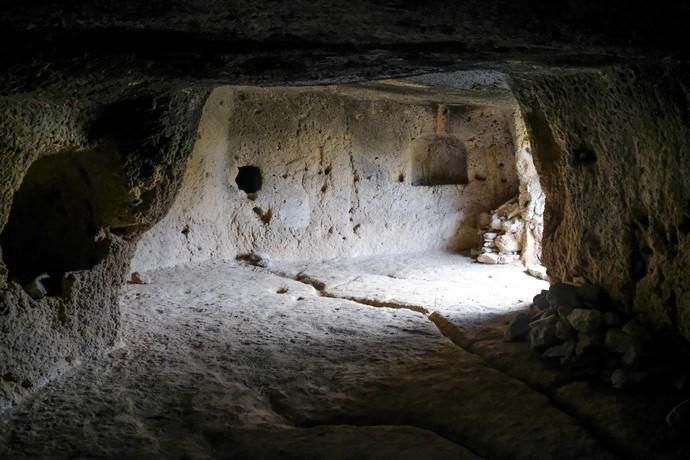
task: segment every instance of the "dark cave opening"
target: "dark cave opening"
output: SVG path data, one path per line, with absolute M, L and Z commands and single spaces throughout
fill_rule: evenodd
M 23 285 L 39 278 L 50 294 L 57 294 L 62 276 L 67 272 L 91 269 L 105 257 L 107 249 L 107 241 L 99 236 L 107 214 L 117 201 L 117 186 L 113 180 L 113 172 L 108 170 L 112 165 L 112 159 L 102 152 L 78 151 L 46 156 L 34 162 L 27 172 L 20 187 L 15 194 L 7 223 L 0 237 L 4 259 L 9 271 L 9 277 Z

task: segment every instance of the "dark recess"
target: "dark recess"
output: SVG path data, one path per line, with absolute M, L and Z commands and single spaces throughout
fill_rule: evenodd
M 469 184 L 468 176 L 467 155 L 464 145 L 461 140 L 453 136 L 443 136 L 436 135 L 419 138 L 413 145 L 411 163 L 411 186 L 428 186 L 458 184 Z
M 0 237 L 4 260 L 9 270 L 9 277 L 23 284 L 31 281 L 46 272 L 54 282 L 59 282 L 65 272 L 91 269 L 106 255 L 107 243 L 96 238 L 101 226 L 99 221 L 103 214 L 104 200 L 116 198 L 103 170 L 109 165 L 101 159 L 105 156 L 94 152 L 72 152 L 48 156 L 38 160 L 30 167 L 19 190 L 15 194 L 8 221 Z
M 262 186 L 262 175 L 259 167 L 253 166 L 243 166 L 239 168 L 235 181 L 239 189 L 249 194 L 258 192 Z
M 580 147 L 573 150 L 572 155 L 573 164 L 578 165 L 592 164 L 596 162 L 597 158 L 596 154 L 593 149 L 586 147 Z

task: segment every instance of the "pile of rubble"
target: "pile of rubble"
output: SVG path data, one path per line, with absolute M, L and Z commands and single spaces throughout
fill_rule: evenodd
M 499 207 L 490 214 L 483 213 L 478 216 L 478 224 L 480 233 L 483 238 L 483 246 L 472 250 L 472 255 L 476 257 L 478 262 L 489 264 L 507 264 L 519 261 L 525 226 L 521 216 L 521 212 L 517 198 L 513 198 Z
M 558 283 L 534 297 L 531 311 L 520 313 L 514 317 L 505 331 L 505 340 L 510 341 L 528 340 L 532 348 L 540 353 L 544 358 L 557 363 L 583 376 L 602 378 L 618 389 L 661 380 L 672 383 L 677 389 L 685 389 L 688 375 L 683 366 L 674 365 L 688 357 L 682 354 L 688 352 L 675 345 L 664 343 L 664 339 L 657 336 L 652 339 L 652 333 L 637 319 L 610 308 L 611 303 L 602 289 L 588 284 L 578 285 Z M 669 352 L 669 347 L 677 351 L 676 356 Z

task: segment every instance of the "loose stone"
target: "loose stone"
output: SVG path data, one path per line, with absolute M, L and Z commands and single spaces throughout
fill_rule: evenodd
M 516 315 L 511 321 L 505 331 L 504 338 L 507 341 L 523 341 L 527 339 L 530 331 L 530 323 L 532 319 L 531 315 L 522 311 Z
M 44 280 L 50 279 L 50 275 L 43 273 L 45 274 L 40 275 L 33 280 L 31 282 L 24 286 L 24 290 L 35 300 L 41 299 L 47 295 L 47 290 L 44 284 Z
M 567 318 L 572 327 L 578 331 L 587 334 L 595 333 L 601 329 L 602 325 L 602 317 L 600 312 L 596 310 L 589 310 L 577 308 L 572 310 L 568 315 Z

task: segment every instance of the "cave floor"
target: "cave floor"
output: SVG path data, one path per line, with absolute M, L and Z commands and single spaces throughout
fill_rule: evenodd
M 194 267 L 167 269 L 150 273 L 151 284 L 125 286 L 121 298 L 123 331 L 119 346 L 101 358 L 86 361 L 0 418 L 0 458 L 139 458 L 332 459 L 618 458 L 672 458 L 683 454 L 664 431 L 663 417 L 674 402 L 669 394 L 649 396 L 617 391 L 561 374 L 538 360 L 525 343 L 504 343 L 502 331 L 511 312 L 527 308 L 531 299 L 546 283 L 527 276 L 516 266 L 485 266 L 458 255 L 437 253 L 358 260 L 274 265 L 270 270 L 229 262 L 213 262 Z

